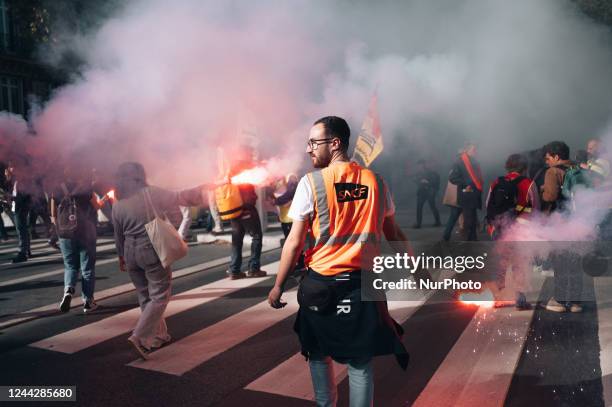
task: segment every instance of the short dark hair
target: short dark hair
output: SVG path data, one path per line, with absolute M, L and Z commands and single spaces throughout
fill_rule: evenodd
M 124 199 L 128 198 L 148 185 L 146 179 L 146 174 L 143 165 L 137 162 L 124 162 L 119 166 L 115 175 L 118 197 L 120 199 Z
M 318 124 L 323 124 L 325 131 L 326 136 L 332 138 L 338 138 L 340 141 L 342 151 L 346 152 L 349 146 L 350 132 L 350 128 L 347 122 L 342 118 L 335 116 L 328 116 L 319 119 L 314 122 L 313 126 L 316 126 Z
M 570 157 L 570 150 L 569 146 L 565 143 L 561 141 L 553 141 L 544 146 L 544 153 L 550 154 L 551 156 L 558 155 L 561 160 L 568 160 Z
M 511 154 L 507 159 L 505 165 L 505 169 L 508 171 L 512 171 L 516 172 L 521 173 L 527 169 L 527 158 L 522 154 Z

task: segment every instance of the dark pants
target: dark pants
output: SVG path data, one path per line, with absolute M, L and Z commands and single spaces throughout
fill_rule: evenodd
M 477 241 L 477 225 L 478 221 L 477 216 L 477 208 L 463 208 L 462 211 L 464 217 L 463 240 L 468 241 Z
M 5 226 L 4 221 L 2 215 L 4 208 L 0 207 L 0 238 L 3 239 L 7 239 L 8 237 Z
M 262 248 L 262 229 L 258 213 L 255 208 L 245 208 L 240 218 L 231 220 L 232 234 L 232 245 L 230 265 L 230 272 L 234 274 L 241 272 L 243 239 L 246 232 L 252 237 L 251 250 L 251 256 L 249 262 L 249 270 L 256 271 L 260 269 L 260 260 Z
M 444 241 L 448 241 L 450 240 L 453 229 L 460 216 L 462 212 L 462 208 L 452 206 L 449 218 L 447 222 L 443 236 Z
M 303 270 L 305 267 L 305 257 L 304 252 L 301 252 L 296 266 L 295 269 L 299 270 Z M 281 221 L 281 226 L 285 239 L 287 238 L 291 230 L 292 224 L 293 223 L 282 223 Z
M 28 225 L 28 217 L 30 210 L 30 202 L 24 197 L 19 204 L 16 204 L 15 213 L 15 227 L 17 232 L 19 243 L 19 253 L 25 255 L 29 254 L 30 248 L 30 235 Z
M 612 210 L 610 210 L 607 215 L 599 226 L 599 240 L 605 241 L 609 242 L 612 241 Z
M 36 236 L 36 221 L 39 216 L 43 221 L 48 238 L 53 234 L 53 226 L 50 218 L 47 201 L 45 197 L 42 197 L 35 200 L 32 205 L 29 215 L 29 224 L 32 235 Z
M 292 225 L 292 223 L 285 223 L 281 222 L 281 226 L 283 233 L 284 237 L 287 238 L 291 229 Z
M 427 202 L 435 218 L 435 222 L 438 226 L 440 223 L 440 216 L 435 202 L 436 194 L 434 191 L 425 190 L 423 191 L 417 191 L 417 224 L 419 227 L 422 223 L 422 219 L 423 205 Z
M 581 262 L 581 258 L 578 254 L 567 251 L 558 251 L 551 254 L 550 258 L 554 271 L 554 297 L 559 303 L 568 305 L 572 303 L 580 303 L 582 294 L 583 280 Z

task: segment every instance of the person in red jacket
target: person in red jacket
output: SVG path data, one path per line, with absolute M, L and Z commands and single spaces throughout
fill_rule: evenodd
M 505 285 L 506 271 L 511 265 L 513 272 L 513 277 L 518 286 L 524 286 L 525 282 L 520 280 L 526 276 L 523 269 L 528 264 L 522 264 L 522 259 L 516 256 L 519 246 L 510 242 L 516 240 L 507 232 L 515 222 L 527 222 L 533 210 L 539 208 L 537 189 L 531 179 L 526 176 L 527 164 L 527 158 L 520 154 L 513 154 L 508 157 L 505 166 L 507 173 L 494 181 L 491 185 L 486 203 L 487 213 L 488 231 L 492 239 L 505 242 L 497 245 L 497 249 L 501 256 L 501 261 L 498 271 L 498 288 L 502 289 Z M 523 292 L 517 289 L 516 304 L 517 309 L 529 309 L 530 307 Z
M 496 241 L 502 231 L 502 228 L 509 226 L 518 219 L 527 219 L 531 213 L 532 209 L 539 207 L 539 203 L 537 189 L 530 178 L 526 176 L 527 162 L 526 157 L 520 154 L 511 154 L 506 161 L 505 168 L 507 172 L 505 175 L 498 178 L 491 184 L 486 202 L 488 227 L 489 234 Z

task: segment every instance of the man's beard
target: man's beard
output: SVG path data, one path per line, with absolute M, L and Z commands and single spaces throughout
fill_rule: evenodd
M 313 167 L 316 168 L 326 168 L 331 160 L 331 159 L 328 158 L 328 159 L 317 158 L 316 156 L 311 156 L 311 159 L 313 163 Z
M 313 167 L 319 169 L 325 168 L 329 166 L 329 161 L 328 161 L 324 163 L 321 161 L 316 161 L 313 163 Z

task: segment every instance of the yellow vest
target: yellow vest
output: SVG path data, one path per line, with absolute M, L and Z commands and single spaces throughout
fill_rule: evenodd
M 243 202 L 238 186 L 230 183 L 219 186 L 215 190 L 215 197 L 219 214 L 222 220 L 228 220 L 238 218 L 242 213 Z
M 283 205 L 278 205 L 278 208 L 279 214 L 278 214 L 280 222 L 285 223 L 292 223 L 292 218 L 289 217 L 288 214 L 292 201 L 289 201 L 289 202 Z

